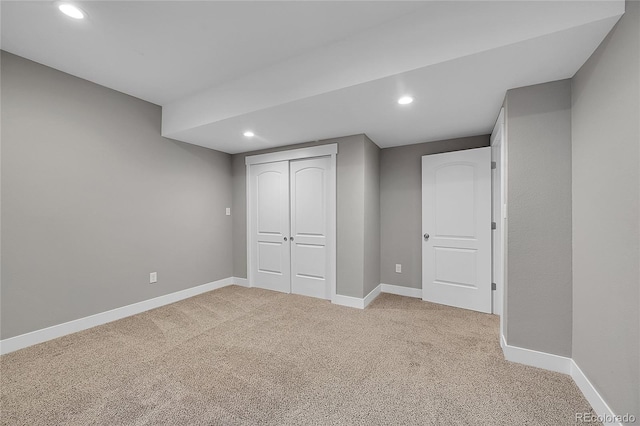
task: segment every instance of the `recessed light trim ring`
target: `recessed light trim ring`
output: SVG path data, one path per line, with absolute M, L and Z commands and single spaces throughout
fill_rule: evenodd
M 81 9 L 73 4 L 69 3 L 58 3 L 58 9 L 64 14 L 74 19 L 80 20 L 86 18 L 86 13 Z
M 406 105 L 411 103 L 414 101 L 413 97 L 409 96 L 403 96 L 399 98 L 397 102 L 401 105 Z

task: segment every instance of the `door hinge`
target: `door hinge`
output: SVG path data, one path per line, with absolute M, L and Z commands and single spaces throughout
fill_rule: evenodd
M 494 230 L 497 228 L 496 222 L 491 222 L 491 229 Z
M 496 290 L 497 286 L 496 287 L 496 283 L 491 283 L 491 288 L 492 290 Z
M 491 169 L 496 169 L 497 167 L 497 163 L 494 161 L 492 161 L 491 164 Z

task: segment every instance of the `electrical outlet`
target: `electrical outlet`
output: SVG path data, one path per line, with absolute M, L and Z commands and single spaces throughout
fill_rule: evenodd
M 228 206 L 226 209 L 226 215 L 229 216 L 231 215 L 231 210 Z
M 396 264 L 395 267 L 395 272 L 397 273 L 401 273 L 402 271 L 402 265 L 400 264 Z
M 150 284 L 156 283 L 157 281 L 157 272 L 151 272 L 149 276 L 149 280 Z

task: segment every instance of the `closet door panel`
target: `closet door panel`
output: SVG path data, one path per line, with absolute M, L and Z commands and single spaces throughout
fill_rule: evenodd
M 252 165 L 250 169 L 251 189 L 250 229 L 251 235 L 251 262 L 253 286 L 288 293 L 290 292 L 290 245 L 289 238 L 290 234 L 289 225 L 289 161 Z
M 330 165 L 329 156 L 310 159 L 292 161 L 290 165 L 291 223 L 291 289 L 292 293 L 321 298 L 330 299 L 330 290 L 327 279 L 328 264 L 327 247 L 327 237 L 329 182 L 328 172 Z

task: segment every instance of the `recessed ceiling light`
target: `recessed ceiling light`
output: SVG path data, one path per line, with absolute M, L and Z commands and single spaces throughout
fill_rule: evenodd
M 246 137 L 250 137 L 249 138 L 254 136 L 254 133 L 250 131 L 246 131 L 242 134 Z
M 63 3 L 58 6 L 58 7 L 61 12 L 70 17 L 76 19 L 84 19 L 85 15 L 85 14 L 82 10 L 75 6 L 71 4 L 67 3 Z
M 404 96 L 400 98 L 397 100 L 398 104 L 404 105 L 412 103 L 414 99 L 410 96 Z

